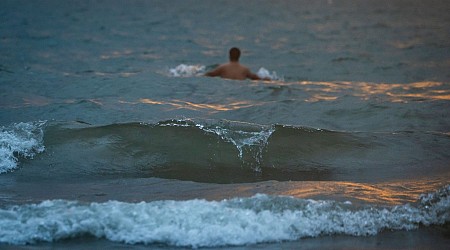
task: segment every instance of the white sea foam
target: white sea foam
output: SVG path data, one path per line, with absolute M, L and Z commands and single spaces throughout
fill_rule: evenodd
M 224 140 L 232 143 L 237 149 L 239 153 L 238 155 L 240 159 L 244 160 L 244 153 L 246 150 L 252 154 L 251 156 L 255 161 L 256 165 L 252 168 L 257 171 L 260 171 L 260 163 L 262 159 L 263 151 L 266 146 L 271 135 L 275 130 L 275 128 L 271 126 L 267 127 L 263 127 L 256 131 L 247 131 L 239 129 L 232 129 L 219 126 L 211 127 L 203 127 L 202 125 L 202 129 L 207 132 L 216 134 L 217 135 Z
M 202 75 L 205 73 L 205 69 L 206 67 L 202 65 L 192 65 L 180 64 L 174 68 L 170 68 L 169 71 L 169 75 L 173 77 L 190 77 Z
M 166 126 L 185 127 L 194 126 L 208 133 L 214 134 L 220 137 L 224 141 L 232 143 L 238 151 L 238 156 L 243 162 L 245 157 L 244 152 L 251 153 L 250 157 L 255 161 L 256 165 L 252 166 L 255 171 L 260 171 L 260 165 L 262 158 L 264 148 L 267 146 L 269 138 L 275 130 L 275 126 L 266 126 L 247 123 L 243 123 L 227 121 L 222 121 L 217 124 L 208 125 L 206 124 L 196 123 L 188 119 L 183 119 L 179 120 L 172 120 L 159 123 L 159 126 Z
M 276 242 L 284 240 L 295 240 L 305 237 L 316 237 L 321 235 L 342 234 L 357 236 L 375 235 L 382 230 L 411 230 L 421 225 L 442 224 L 450 221 L 449 187 L 444 188 L 446 195 L 442 195 L 428 204 L 404 205 L 392 207 L 355 207 L 350 204 L 331 201 L 321 201 L 298 199 L 290 197 L 259 195 L 248 198 L 241 198 L 219 201 L 191 200 L 185 201 L 163 201 L 134 203 L 114 202 L 84 204 L 61 200 L 45 201 L 39 204 L 22 205 L 0 210 L 0 242 L 12 244 L 24 244 L 42 241 L 51 241 L 88 234 L 97 237 L 103 237 L 109 240 L 132 244 L 141 243 L 147 244 L 162 243 L 174 246 L 201 247 L 210 247 L 252 244 L 264 242 Z
M 261 67 L 256 74 L 261 78 L 268 78 L 275 81 L 284 81 L 284 77 L 278 76 L 276 72 L 274 71 L 270 72 L 270 71 L 262 67 Z
M 0 173 L 4 173 L 16 168 L 20 157 L 32 158 L 37 153 L 43 152 L 45 148 L 43 144 L 43 128 L 45 122 L 38 121 L 40 122 L 17 123 L 6 127 L 0 127 Z

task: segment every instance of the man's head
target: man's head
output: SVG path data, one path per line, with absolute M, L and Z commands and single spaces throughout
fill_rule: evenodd
M 234 61 L 235 62 L 239 61 L 240 55 L 241 53 L 239 49 L 235 47 L 234 47 L 230 49 L 229 53 L 229 57 L 230 61 Z

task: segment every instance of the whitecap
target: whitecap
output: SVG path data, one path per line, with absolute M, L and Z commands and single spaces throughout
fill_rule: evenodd
M 170 68 L 169 71 L 169 75 L 173 77 L 190 77 L 203 75 L 205 73 L 205 69 L 206 67 L 202 65 L 192 65 L 180 64 L 174 68 Z
M 274 71 L 271 72 L 263 67 L 261 67 L 256 74 L 261 78 L 267 78 L 271 80 L 278 81 L 284 81 L 284 77 L 280 76 Z
M 0 210 L 0 242 L 11 244 L 27 244 L 42 241 L 48 242 L 85 235 L 131 244 L 145 244 L 162 243 L 173 246 L 194 247 L 212 247 L 245 245 L 266 242 L 277 242 L 285 240 L 296 240 L 306 237 L 339 234 L 358 236 L 374 235 L 383 230 L 411 230 L 423 225 L 444 224 L 450 220 L 450 200 L 448 194 L 450 187 L 448 186 L 435 195 L 431 195 L 432 199 L 423 199 L 417 204 L 407 204 L 393 207 L 355 206 L 345 202 L 311 200 L 282 196 L 271 196 L 259 194 L 249 198 L 235 198 L 230 200 L 214 201 L 199 200 L 175 201 L 170 200 L 149 202 L 131 203 L 114 201 L 84 204 L 72 201 L 58 200 L 45 201 L 39 204 L 20 205 Z
M 44 134 L 43 129 L 45 122 L 41 121 L 36 122 L 26 122 L 16 123 L 6 127 L 0 127 L 0 173 L 5 173 L 16 168 L 20 157 L 33 158 L 35 154 L 43 152 L 45 148 L 43 144 L 43 138 Z

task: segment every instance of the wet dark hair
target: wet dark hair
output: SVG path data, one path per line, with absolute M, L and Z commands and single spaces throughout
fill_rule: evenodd
M 240 51 L 238 48 L 234 47 L 230 49 L 229 54 L 230 61 L 238 61 L 240 57 L 241 52 Z

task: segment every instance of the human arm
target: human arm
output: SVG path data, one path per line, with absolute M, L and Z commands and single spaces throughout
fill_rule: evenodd
M 215 69 L 204 74 L 204 76 L 214 77 L 219 76 L 221 76 L 222 75 L 223 67 L 220 66 L 216 68 Z

